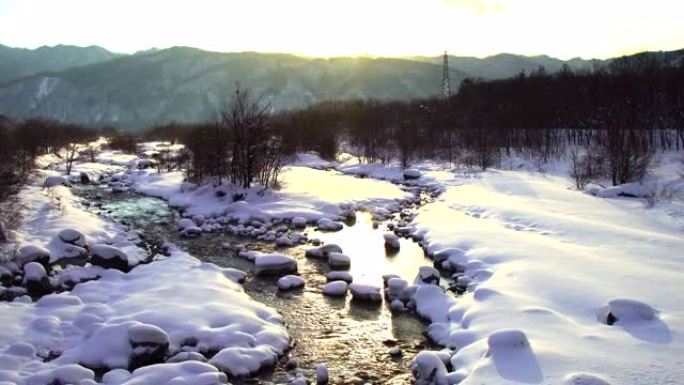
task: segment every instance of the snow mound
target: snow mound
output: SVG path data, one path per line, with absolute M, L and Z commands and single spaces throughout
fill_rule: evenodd
M 0 303 L 0 319 L 6 327 L 0 330 L 0 345 L 14 346 L 13 351 L 31 355 L 9 370 L 22 370 L 31 373 L 77 364 L 89 369 L 107 371 L 114 369 L 134 369 L 140 366 L 154 364 L 135 371 L 130 378 L 126 378 L 127 371 L 118 371 L 108 378 L 118 378 L 110 384 L 170 384 L 174 378 L 192 374 L 192 368 L 205 368 L 214 375 L 206 375 L 216 380 L 216 369 L 209 366 L 196 366 L 193 361 L 172 366 L 159 366 L 154 363 L 188 350 L 201 354 L 220 352 L 228 348 L 240 349 L 240 356 L 250 357 L 249 368 L 260 368 L 272 362 L 289 348 L 289 338 L 281 317 L 273 310 L 251 299 L 238 284 L 227 278 L 225 270 L 211 264 L 203 263 L 171 246 L 169 257 L 137 268 L 126 274 L 116 270 L 104 270 L 100 279 L 79 284 L 70 292 L 45 296 L 36 303 Z M 62 352 L 60 356 L 45 363 L 31 352 Z M 242 370 L 244 364 L 222 361 L 222 369 L 236 373 Z M 180 378 L 177 383 L 200 384 L 203 377 L 193 375 L 186 381 Z M 166 377 L 173 367 L 179 370 L 174 376 Z M 73 383 L 69 380 L 55 383 Z
M 120 373 L 123 375 L 118 378 L 112 376 L 111 382 L 105 377 L 104 385 L 195 385 L 211 385 L 228 384 L 228 379 L 226 374 L 219 372 L 216 367 L 208 364 L 196 361 L 184 361 L 186 362 L 158 364 L 137 369 L 132 373 Z
M 656 317 L 656 310 L 646 304 L 630 299 L 614 299 L 608 302 L 610 304 L 599 312 L 599 320 L 604 323 L 611 325 L 615 323 L 622 325 L 627 325 L 638 324 L 653 321 Z
M 594 374 L 586 373 L 571 373 L 564 377 L 562 385 L 611 385 L 610 382 L 599 376 Z

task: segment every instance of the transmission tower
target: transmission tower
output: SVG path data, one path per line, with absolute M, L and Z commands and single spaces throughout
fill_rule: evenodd
M 445 100 L 449 98 L 451 93 L 450 88 L 449 72 L 448 59 L 447 51 L 444 52 L 443 61 L 443 71 L 442 92 L 442 96 Z

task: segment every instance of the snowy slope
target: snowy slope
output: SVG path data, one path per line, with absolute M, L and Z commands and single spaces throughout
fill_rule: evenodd
M 459 350 L 451 358 L 454 369 L 467 376 L 463 384 L 488 383 L 580 383 L 574 372 L 594 373 L 613 384 L 679 384 L 684 382 L 684 297 L 682 284 L 684 277 L 684 236 L 675 222 L 648 214 L 641 200 L 596 198 L 567 188 L 568 179 L 523 172 L 491 171 L 463 181 L 465 185 L 451 187 L 435 202 L 424 207 L 414 222 L 417 231 L 423 233 L 433 252 L 450 248 L 451 261 L 467 266 L 466 274 L 476 281 L 464 296 L 454 301 L 446 297 L 429 299 L 449 307 L 446 316 L 435 312 L 430 334 L 441 343 Z M 605 308 L 612 299 L 632 299 L 653 307 L 657 314 L 652 318 L 626 315 L 612 326 L 605 325 Z M 495 332 L 502 329 L 521 330 L 529 342 L 528 348 L 515 348 L 516 333 L 504 333 L 504 343 L 497 343 Z

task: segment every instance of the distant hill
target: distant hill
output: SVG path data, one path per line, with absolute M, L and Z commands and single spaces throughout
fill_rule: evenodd
M 59 71 L 70 68 L 102 62 L 115 58 L 117 54 L 112 53 L 101 47 L 95 46 L 85 47 L 81 47 L 62 45 L 52 47 L 44 46 L 33 50 L 21 48 L 12 48 L 0 44 L 0 84 L 13 80 L 43 72 L 50 71 Z
M 469 74 L 470 77 L 476 77 L 484 79 L 496 79 L 512 77 L 518 74 L 522 71 L 529 73 L 538 69 L 543 66 L 547 72 L 556 72 L 562 68 L 562 66 L 567 64 L 572 70 L 591 69 L 595 63 L 599 64 L 604 61 L 598 60 L 586 60 L 577 58 L 566 61 L 544 55 L 538 56 L 525 56 L 504 53 L 484 58 L 453 56 L 449 56 L 449 64 L 454 67 Z M 443 57 L 413 57 L 414 60 L 430 62 L 434 64 L 442 64 Z
M 370 98 L 392 100 L 406 100 L 437 95 L 441 91 L 442 58 L 335 58 L 327 59 L 305 58 L 287 54 L 239 53 L 220 53 L 185 47 L 143 51 L 132 55 L 117 55 L 98 47 L 85 48 L 58 46 L 27 50 L 0 47 L 0 57 L 16 57 L 0 63 L 0 79 L 8 79 L 0 88 L 0 113 L 13 118 L 45 117 L 71 122 L 95 125 L 113 125 L 125 128 L 138 128 L 157 123 L 198 121 L 215 118 L 218 109 L 230 98 L 237 82 L 268 99 L 274 110 L 287 110 L 326 100 L 339 99 Z M 527 57 L 508 54 L 502 54 L 486 58 L 450 57 L 452 90 L 466 77 L 494 79 L 513 76 L 523 70 L 529 72 L 543 66 L 551 73 L 565 64 L 574 69 L 588 68 L 599 62 L 576 59 L 565 61 L 545 56 Z M 15 64 L 23 61 L 32 63 L 24 68 Z M 41 55 L 52 58 L 50 64 Z

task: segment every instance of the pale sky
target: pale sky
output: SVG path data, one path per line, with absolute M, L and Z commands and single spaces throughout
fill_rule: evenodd
M 380 56 L 437 55 L 446 50 L 452 55 L 481 57 L 503 52 L 529 55 L 546 54 L 564 59 L 573 57 L 605 58 L 647 50 L 668 50 L 684 48 L 684 1 L 678 0 L 209 0 L 0 0 L 0 44 L 31 48 L 46 45 L 67 44 L 83 46 L 99 45 L 116 52 L 129 53 L 154 47 L 163 48 L 180 45 L 225 52 L 240 51 L 284 52 L 313 56 L 365 55 Z

